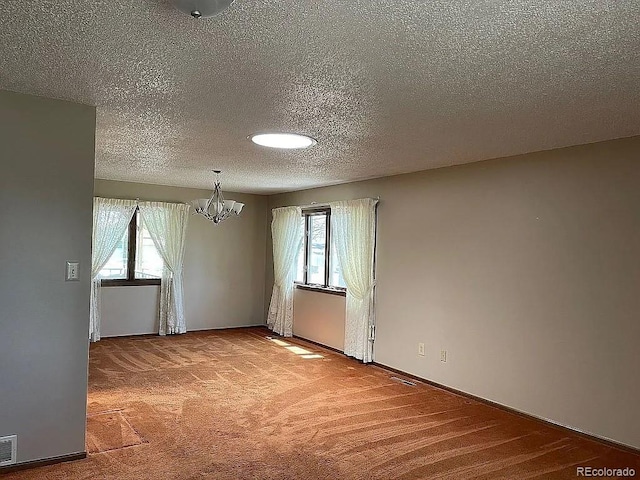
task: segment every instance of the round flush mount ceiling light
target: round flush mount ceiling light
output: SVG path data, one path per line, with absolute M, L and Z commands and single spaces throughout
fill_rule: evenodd
M 174 6 L 179 10 L 196 18 L 207 17 L 211 17 L 216 15 L 230 6 L 234 0 L 171 0 Z
M 256 134 L 248 137 L 251 141 L 259 145 L 267 147 L 285 149 L 302 149 L 311 147 L 317 143 L 315 139 L 301 134 L 283 133 L 266 133 L 264 134 Z

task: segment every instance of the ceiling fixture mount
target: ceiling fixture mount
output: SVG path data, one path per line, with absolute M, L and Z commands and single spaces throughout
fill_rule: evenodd
M 208 17 L 215 16 L 230 6 L 234 0 L 171 0 L 174 6 L 179 10 L 190 15 L 195 18 Z
M 231 200 L 224 200 L 219 178 L 221 170 L 213 170 L 216 176 L 215 180 L 213 193 L 209 199 L 198 199 L 191 202 L 196 214 L 200 215 L 217 225 L 231 216 L 238 216 L 245 204 Z
M 290 149 L 301 149 L 308 148 L 315 145 L 318 141 L 308 136 L 299 134 L 287 133 L 267 133 L 263 134 L 255 134 L 247 137 L 253 142 L 259 145 L 273 148 Z

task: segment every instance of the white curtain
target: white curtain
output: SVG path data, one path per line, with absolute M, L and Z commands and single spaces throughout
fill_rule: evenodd
M 303 229 L 301 221 L 301 207 L 292 206 L 273 209 L 272 231 L 274 274 L 274 285 L 267 320 L 268 328 L 277 333 L 286 337 L 292 336 L 293 320 L 293 303 L 294 281 L 298 255 L 303 237 Z
M 142 222 L 149 232 L 157 250 L 164 262 L 160 291 L 160 316 L 159 335 L 186 333 L 186 323 L 184 313 L 183 263 L 189 205 L 158 202 L 140 202 L 139 206 Z
M 361 360 L 366 363 L 373 361 L 373 340 L 375 320 L 374 313 L 374 291 L 375 287 L 374 266 L 376 223 L 376 208 L 377 200 L 367 198 L 358 200 L 334 202 L 330 203 L 331 213 L 331 239 L 347 286 L 344 353 Z
M 91 341 L 100 341 L 100 289 L 101 281 L 99 273 L 111 257 L 126 231 L 136 209 L 136 202 L 132 200 L 112 199 L 95 197 L 93 204 L 92 258 L 91 275 L 92 282 L 90 306 L 90 322 L 89 337 Z

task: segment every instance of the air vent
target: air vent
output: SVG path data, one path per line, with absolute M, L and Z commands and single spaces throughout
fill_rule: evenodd
M 401 383 L 402 383 L 408 386 L 415 386 L 417 385 L 413 382 L 397 377 L 394 376 L 390 379 Z
M 10 436 L 0 437 L 0 467 L 3 466 L 12 465 L 16 463 L 17 439 L 17 435 L 12 435 Z

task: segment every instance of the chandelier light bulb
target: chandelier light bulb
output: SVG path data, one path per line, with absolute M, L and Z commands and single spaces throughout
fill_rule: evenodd
M 223 195 L 219 178 L 221 171 L 213 170 L 216 176 L 213 193 L 209 199 L 203 198 L 191 201 L 195 214 L 202 216 L 216 225 L 233 216 L 239 216 L 245 204 L 229 199 L 225 200 Z

